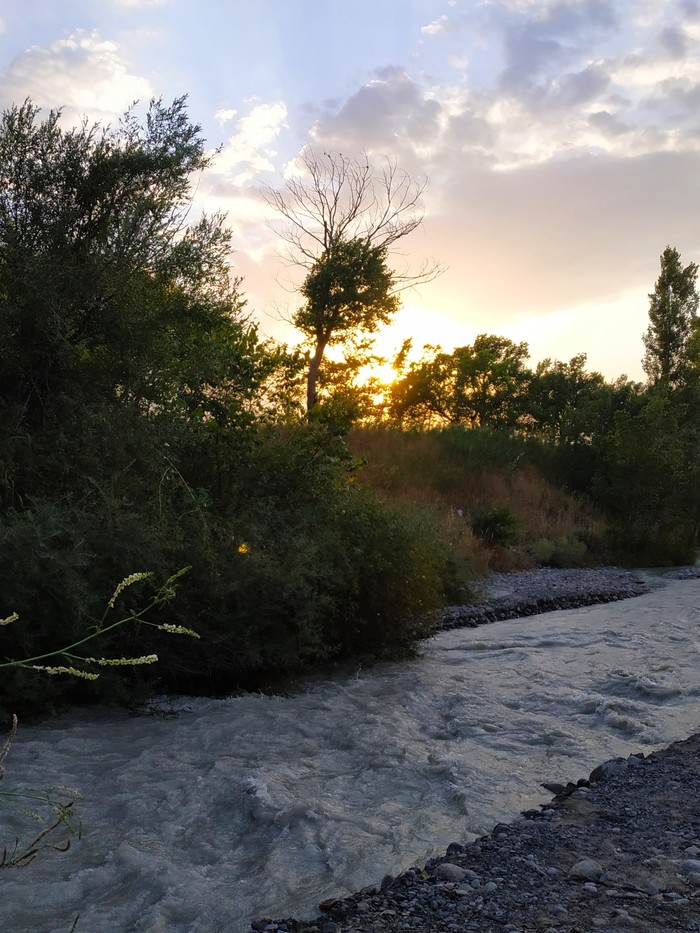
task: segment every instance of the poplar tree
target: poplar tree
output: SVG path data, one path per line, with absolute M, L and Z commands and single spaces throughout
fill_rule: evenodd
M 644 370 L 651 385 L 663 383 L 670 388 L 676 388 L 684 383 L 687 365 L 687 345 L 697 314 L 699 298 L 696 286 L 698 267 L 694 262 L 683 267 L 679 252 L 668 245 L 660 257 L 661 272 L 656 282 L 654 292 L 650 294 L 649 325 L 643 339 L 646 352 L 642 362 Z

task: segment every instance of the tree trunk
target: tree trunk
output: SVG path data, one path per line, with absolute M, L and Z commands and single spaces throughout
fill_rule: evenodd
M 313 357 L 311 358 L 307 378 L 307 413 L 311 411 L 317 403 L 318 399 L 316 389 L 318 375 L 323 356 L 327 344 L 326 340 L 318 339 L 316 345 Z

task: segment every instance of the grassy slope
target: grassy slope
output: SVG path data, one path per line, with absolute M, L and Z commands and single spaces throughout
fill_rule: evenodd
M 521 442 L 477 431 L 414 433 L 377 429 L 362 429 L 352 432 L 347 440 L 354 454 L 367 460 L 359 479 L 390 499 L 421 503 L 435 510 L 465 563 L 468 575 L 482 575 L 491 570 L 517 570 L 541 564 L 560 566 L 580 566 L 600 560 L 603 523 L 592 507 L 553 484 L 537 464 L 537 450 Z

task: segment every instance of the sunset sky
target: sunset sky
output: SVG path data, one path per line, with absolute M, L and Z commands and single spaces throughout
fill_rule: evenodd
M 285 319 L 297 302 L 259 186 L 278 185 L 303 146 L 392 157 L 416 179 L 428 177 L 423 227 L 403 242 L 399 264 L 433 258 L 446 268 L 441 278 L 404 297 L 404 306 L 380 344 L 389 353 L 406 337 L 452 349 L 486 331 L 529 342 L 533 363 L 546 356 L 564 360 L 585 351 L 590 369 L 641 379 L 642 335 L 661 253 L 667 244 L 678 248 L 684 262 L 700 262 L 700 0 L 195 0 L 0 0 L 0 102 L 3 108 L 28 96 L 42 108 L 63 106 L 66 119 L 114 121 L 132 100 L 189 95 L 190 112 L 212 147 L 222 147 L 211 168 L 196 183 L 196 208 L 225 210 L 234 233 L 233 271 L 244 278 L 244 291 L 263 334 L 290 340 Z

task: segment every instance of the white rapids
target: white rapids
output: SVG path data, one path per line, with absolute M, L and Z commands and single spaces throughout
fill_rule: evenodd
M 700 730 L 700 580 L 668 582 L 645 596 L 614 603 L 445 632 L 427 642 L 418 660 L 381 665 L 349 677 L 313 680 L 306 691 L 291 697 L 245 696 L 221 700 L 180 698 L 173 704 L 180 714 L 171 718 L 80 710 L 43 725 L 22 727 L 5 764 L 4 792 L 18 781 L 37 789 L 68 784 L 81 790 L 84 836 L 65 854 L 43 852 L 30 866 L 0 873 L 0 930 L 10 933 L 67 933 L 78 914 L 76 933 L 244 933 L 253 917 L 314 916 L 320 899 L 348 894 L 442 851 L 452 841 L 470 840 L 549 796 L 540 782 L 577 780 L 606 758 L 654 749 Z M 8 845 L 11 829 L 3 810 L 0 843 Z

